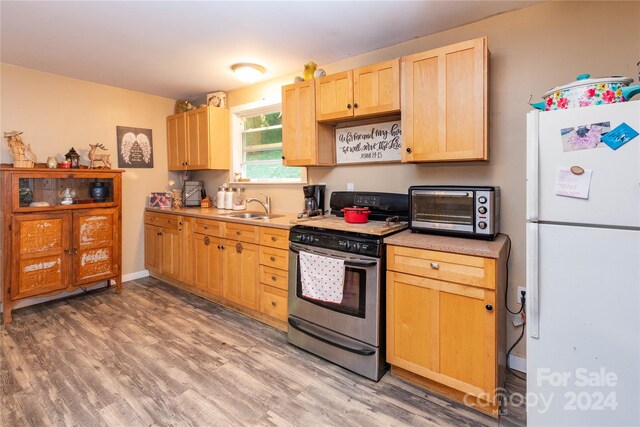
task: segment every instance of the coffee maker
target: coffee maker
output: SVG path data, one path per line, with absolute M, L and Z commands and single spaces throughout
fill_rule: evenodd
M 310 217 L 324 214 L 324 196 L 326 185 L 307 185 L 303 186 L 304 200 L 304 208 L 302 213 L 297 216 L 302 217 Z

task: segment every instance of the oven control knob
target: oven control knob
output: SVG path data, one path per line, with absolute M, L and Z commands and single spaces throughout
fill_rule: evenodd
M 354 243 L 353 247 L 353 251 L 355 252 L 359 252 L 361 247 L 359 243 Z
M 350 250 L 351 246 L 351 243 L 348 241 L 347 240 L 344 244 L 345 251 L 346 250 Z
M 478 223 L 478 227 L 481 229 L 485 229 L 487 227 L 487 223 L 483 221 L 482 221 Z
M 481 196 L 478 198 L 478 202 L 482 204 L 483 204 L 487 202 L 487 198 L 485 196 Z
M 478 208 L 478 212 L 482 214 L 486 214 L 487 210 L 487 208 L 483 206 L 482 206 Z

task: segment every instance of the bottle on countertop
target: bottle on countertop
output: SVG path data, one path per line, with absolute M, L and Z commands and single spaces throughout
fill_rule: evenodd
M 225 209 L 233 210 L 233 192 L 237 189 L 234 187 L 229 187 L 225 193 Z
M 219 209 L 225 209 L 225 195 L 226 191 L 225 187 L 221 186 L 222 187 L 218 187 L 217 196 L 217 200 L 216 207 Z
M 233 196 L 233 210 L 245 210 L 246 208 L 246 203 L 245 188 L 241 187 L 237 188 L 234 188 Z

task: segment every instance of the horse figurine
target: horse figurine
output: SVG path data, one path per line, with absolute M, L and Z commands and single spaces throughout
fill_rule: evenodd
M 105 151 L 108 150 L 100 143 L 94 144 L 96 145 L 88 144 L 91 148 L 88 154 L 88 158 L 90 161 L 90 168 L 95 168 L 94 164 L 97 162 L 101 162 L 103 166 L 101 167 L 111 168 L 111 164 L 109 160 L 110 154 L 96 154 L 96 151 L 98 148 Z

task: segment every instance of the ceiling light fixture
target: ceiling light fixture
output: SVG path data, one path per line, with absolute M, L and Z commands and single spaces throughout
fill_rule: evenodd
M 265 72 L 265 68 L 259 65 L 250 63 L 239 63 L 231 66 L 231 68 L 237 78 L 243 82 L 248 83 L 252 83 L 258 81 L 261 77 L 264 72 Z

